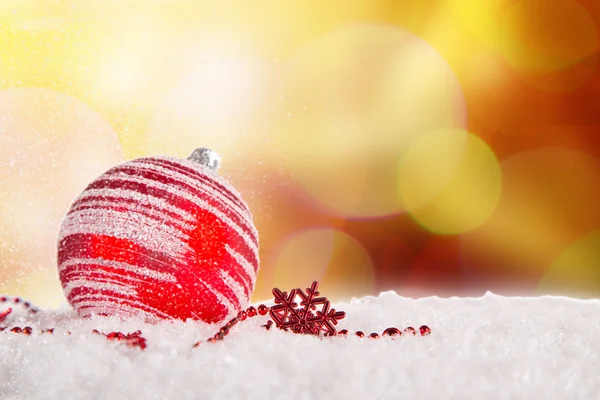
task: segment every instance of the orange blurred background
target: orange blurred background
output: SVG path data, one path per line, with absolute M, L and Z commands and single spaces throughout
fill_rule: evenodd
M 254 300 L 268 299 L 273 285 L 286 289 L 321 281 L 322 292 L 335 300 L 394 290 L 405 296 L 481 295 L 487 290 L 503 294 L 561 294 L 596 298 L 600 293 L 600 3 L 595 0 L 465 0 L 228 1 L 140 0 L 124 1 L 0 0 L 0 292 L 26 297 L 46 308 L 65 303 L 57 276 L 55 253 L 57 229 L 72 200 L 96 177 L 110 167 L 125 160 L 148 155 L 188 156 L 195 147 L 210 147 L 223 157 L 220 173 L 238 188 L 252 209 L 261 240 L 261 265 Z

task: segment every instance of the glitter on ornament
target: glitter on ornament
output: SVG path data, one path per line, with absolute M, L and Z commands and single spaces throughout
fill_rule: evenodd
M 74 202 L 64 220 L 59 234 L 58 257 L 60 279 L 67 299 L 82 318 L 96 314 L 128 318 L 140 316 L 149 323 L 162 319 L 192 319 L 212 323 L 221 322 L 246 308 L 253 290 L 259 266 L 258 235 L 248 208 L 237 191 L 217 173 L 220 157 L 209 149 L 198 149 L 186 160 L 164 157 L 140 158 L 114 167 L 92 182 Z

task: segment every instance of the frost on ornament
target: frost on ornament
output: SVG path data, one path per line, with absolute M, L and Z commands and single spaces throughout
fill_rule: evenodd
M 92 182 L 74 202 L 62 224 L 59 236 L 58 257 L 60 278 L 67 299 L 82 318 L 96 314 L 126 317 L 141 317 L 149 322 L 163 319 L 200 320 L 211 323 L 220 322 L 242 310 L 247 306 L 254 287 L 259 264 L 258 251 L 258 236 L 249 209 L 235 189 L 216 173 L 219 157 L 208 149 L 198 149 L 186 160 L 164 157 L 140 158 L 114 167 Z
M 318 282 L 314 281 L 310 288 L 306 288 L 306 293 L 300 289 L 292 289 L 289 293 L 283 292 L 277 288 L 273 288 L 273 294 L 275 298 L 275 305 L 271 307 L 269 313 L 275 324 L 279 328 L 287 331 L 288 329 L 295 333 L 331 336 L 336 335 L 336 330 L 335 326 L 337 322 L 345 317 L 345 312 L 330 309 L 330 301 L 325 297 L 319 297 L 318 286 Z M 300 304 L 297 303 L 296 297 L 300 297 Z M 321 306 L 321 310 L 317 310 L 317 306 Z

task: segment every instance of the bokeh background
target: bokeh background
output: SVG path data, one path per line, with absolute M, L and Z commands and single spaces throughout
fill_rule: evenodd
M 600 91 L 599 53 L 600 3 L 596 0 L 412 0 L 256 1 L 130 0 L 124 1 L 0 0 L 0 292 L 27 297 L 45 308 L 64 303 L 56 269 L 55 247 L 58 227 L 72 200 L 90 181 L 110 167 L 125 160 L 148 155 L 188 156 L 195 147 L 211 147 L 223 156 L 222 174 L 242 193 L 252 209 L 261 240 L 261 265 L 254 300 L 269 299 L 271 287 L 302 287 L 317 279 L 326 295 L 339 300 L 393 289 L 404 296 L 507 294 L 537 295 L 551 293 L 594 298 L 600 294 Z

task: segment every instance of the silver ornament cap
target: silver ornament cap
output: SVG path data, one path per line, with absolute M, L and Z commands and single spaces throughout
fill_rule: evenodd
M 188 160 L 199 163 L 214 172 L 217 172 L 221 162 L 221 158 L 218 153 L 207 148 L 196 148 L 188 158 Z

